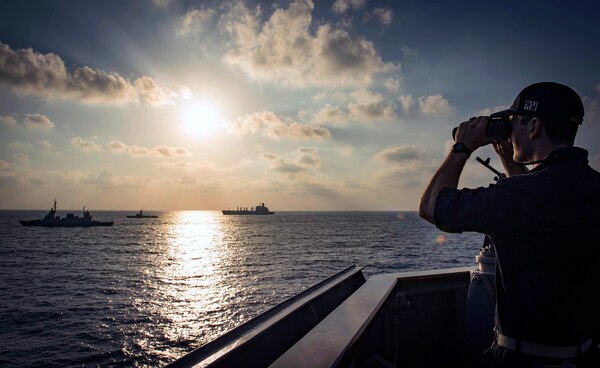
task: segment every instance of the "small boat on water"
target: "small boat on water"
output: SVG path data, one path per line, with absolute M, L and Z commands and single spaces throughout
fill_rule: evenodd
M 222 215 L 272 215 L 275 213 L 269 210 L 268 206 L 267 208 L 264 203 L 261 203 L 254 208 L 249 208 L 251 209 L 239 207 L 235 210 L 222 210 Z
M 83 208 L 83 217 L 77 216 L 69 212 L 64 219 L 59 216 L 56 216 L 57 208 L 57 202 L 55 199 L 53 205 L 48 214 L 43 219 L 25 220 L 21 220 L 19 221 L 22 226 L 60 227 L 81 227 L 104 226 L 112 226 L 114 221 L 107 222 L 92 220 L 92 217 L 89 212 L 85 210 L 85 205 Z
M 158 216 L 156 215 L 151 215 L 143 214 L 143 209 L 141 209 L 138 214 L 132 215 L 128 215 L 125 217 L 130 218 L 158 218 Z

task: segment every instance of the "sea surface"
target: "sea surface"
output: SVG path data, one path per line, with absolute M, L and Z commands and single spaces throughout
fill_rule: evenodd
M 125 217 L 135 211 L 91 211 L 96 220 L 114 221 L 113 227 L 69 228 L 21 227 L 17 220 L 41 218 L 47 211 L 0 211 L 0 367 L 110 367 L 115 366 L 160 367 L 331 275 L 353 264 L 363 267 L 365 276 L 379 273 L 443 268 L 473 265 L 484 236 L 475 233 L 445 234 L 423 220 L 414 212 L 277 212 L 272 216 L 224 216 L 219 212 L 202 211 L 160 212 L 157 219 L 129 219 Z

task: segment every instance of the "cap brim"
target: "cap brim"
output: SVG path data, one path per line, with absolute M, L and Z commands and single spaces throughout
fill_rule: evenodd
M 511 109 L 506 109 L 508 110 L 504 110 L 497 112 L 493 113 L 489 116 L 492 118 L 507 118 L 508 116 L 516 114 L 516 112 L 515 111 Z

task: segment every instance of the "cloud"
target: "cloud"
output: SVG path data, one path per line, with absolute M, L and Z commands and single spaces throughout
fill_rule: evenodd
M 383 84 L 386 89 L 393 92 L 397 92 L 398 91 L 400 87 L 400 83 L 398 79 L 394 78 L 389 78 L 385 80 L 384 80 Z
M 425 154 L 416 147 L 412 145 L 401 145 L 403 146 L 389 147 L 378 153 L 374 156 L 374 159 L 384 162 L 390 162 L 394 163 L 399 162 L 405 162 L 409 160 L 420 160 L 424 158 Z
M 212 162 L 205 160 L 198 161 L 178 161 L 160 162 L 155 164 L 157 167 L 175 169 L 182 169 L 188 171 L 196 171 L 205 170 L 214 172 L 218 172 L 231 171 L 235 169 L 235 166 L 221 168 Z M 239 165 L 248 163 L 244 161 Z
M 33 185 L 37 186 L 41 186 L 47 184 L 46 180 L 44 178 L 35 176 L 33 177 L 28 178 L 28 182 Z
M 584 105 L 584 110 L 585 114 L 584 119 L 587 121 L 600 119 L 600 100 L 595 99 L 587 97 L 582 97 L 582 101 Z
M 334 148 L 334 151 L 338 153 L 340 156 L 345 157 L 350 157 L 353 155 L 354 151 L 354 147 L 349 145 L 342 145 L 344 146 L 339 146 Z
M 191 153 L 186 149 L 182 147 L 174 147 L 160 146 L 155 148 L 152 150 L 160 155 L 167 157 L 191 156 Z
M 172 0 L 152 0 L 153 4 L 157 7 L 161 8 L 168 7 L 170 4 Z
M 16 164 L 12 163 L 2 160 L 0 160 L 0 186 L 14 186 L 20 184 L 20 177 L 19 179 L 20 169 Z
M 263 152 L 258 156 L 269 163 L 269 170 L 275 172 L 286 175 L 291 179 L 295 179 L 297 174 L 305 173 L 311 169 L 317 169 L 321 167 L 321 161 L 318 155 L 318 149 L 315 147 L 299 147 L 298 149 L 290 153 L 287 158 L 278 156 L 278 155 L 271 152 Z
M 135 80 L 134 84 L 138 94 L 139 99 L 148 105 L 157 107 L 171 105 L 175 105 L 172 96 L 177 93 L 169 91 L 161 87 L 151 77 L 143 76 Z M 187 94 L 187 91 L 183 91 L 183 95 Z
M 181 18 L 179 27 L 177 31 L 177 36 L 186 36 L 192 34 L 196 34 L 200 33 L 207 27 L 207 23 L 214 17 L 215 13 L 214 9 L 208 8 L 203 8 L 201 9 L 193 9 L 189 11 Z
M 30 162 L 30 158 L 27 155 L 20 153 L 16 154 L 13 154 L 12 156 L 13 160 L 18 162 L 22 164 L 26 164 Z
M 97 173 L 86 171 L 56 170 L 49 170 L 33 171 L 28 168 L 20 168 L 16 165 L 10 164 L 8 168 L 3 169 L 4 163 L 0 159 L 0 186 L 4 186 L 11 187 L 19 192 L 23 193 L 23 186 L 42 186 L 41 191 L 46 192 L 51 188 L 58 188 L 62 190 L 72 191 L 74 195 L 77 195 L 76 191 L 82 189 L 82 185 L 89 185 L 102 189 L 118 187 L 129 187 L 134 188 L 147 187 L 154 184 L 155 179 L 150 177 L 141 177 L 116 175 L 107 169 Z M 35 193 L 36 189 L 32 189 L 31 193 Z
M 419 55 L 419 51 L 416 49 L 411 48 L 406 46 L 401 46 L 400 49 L 404 57 L 415 57 Z
M 373 176 L 373 184 L 387 187 L 408 189 L 423 188 L 429 180 L 437 168 L 437 166 L 423 161 L 413 161 L 403 165 L 399 165 L 379 171 Z
M 334 4 L 332 6 L 332 10 L 337 13 L 339 14 L 343 14 L 344 13 L 350 9 L 356 10 L 360 9 L 366 4 L 367 0 L 336 0 Z
M 46 116 L 41 114 L 24 114 L 22 117 L 17 114 L 11 115 L 0 115 L 0 124 L 8 126 L 14 126 L 19 125 L 31 129 L 47 129 L 45 130 L 53 129 L 55 126 L 53 122 Z
M 46 151 L 52 150 L 53 146 L 50 142 L 46 140 L 41 140 L 43 141 L 39 141 L 38 144 L 40 147 Z
M 106 150 L 113 153 L 122 154 L 126 154 L 133 157 L 148 156 L 155 154 L 153 150 L 145 147 L 141 147 L 136 145 L 128 145 L 122 142 L 118 141 L 112 141 L 106 146 Z
M 89 152 L 94 152 L 101 151 L 104 149 L 92 141 L 84 140 L 83 138 L 79 137 L 75 137 L 70 140 L 70 144 L 74 147 L 82 151 Z
M 105 170 L 95 175 L 91 174 L 81 180 L 82 184 L 89 184 L 98 186 L 103 187 L 112 187 L 114 183 L 113 182 L 113 175 L 109 170 Z
M 92 141 L 85 140 L 80 137 L 75 137 L 71 139 L 71 145 L 83 151 L 92 152 L 105 151 L 118 154 L 127 154 L 134 157 L 145 156 L 149 156 L 166 157 L 170 158 L 175 157 L 191 156 L 191 152 L 185 148 L 179 147 L 158 146 L 153 148 L 152 149 L 135 145 L 128 145 L 119 141 L 112 141 L 104 147 L 101 146 Z
M 315 113 L 314 117 L 314 121 L 318 123 L 343 123 L 351 121 L 367 122 L 378 121 L 387 121 L 392 120 L 396 117 L 395 108 L 395 104 L 384 101 L 383 95 L 365 90 L 357 90 L 349 93 L 353 100 L 346 107 L 332 106 L 328 104 L 324 105 L 320 110 Z
M 346 177 L 342 177 L 341 180 L 341 185 L 346 188 L 353 189 L 365 189 L 365 186 L 358 182 L 350 178 Z
M 184 175 L 181 179 L 181 184 L 183 185 L 194 186 L 198 183 L 197 182 L 196 178 L 190 176 Z
M 437 169 L 439 165 L 432 161 L 428 160 L 424 152 L 414 145 L 402 145 L 387 148 L 374 155 L 374 160 L 390 164 L 389 166 L 376 172 L 371 178 L 372 186 L 377 186 L 408 189 L 423 188 Z
M 334 190 L 329 188 L 322 184 L 313 182 L 303 182 L 298 184 L 298 188 L 299 192 L 305 194 L 310 194 L 315 196 L 322 197 L 328 200 L 335 198 L 339 198 L 340 197 L 339 193 Z
M 313 97 L 313 101 L 329 100 L 346 101 L 350 98 L 349 97 L 348 93 L 341 92 L 337 91 L 333 92 L 327 91 L 322 91 Z
M 7 115 L 0 115 L 0 124 L 7 126 L 12 126 L 17 125 L 17 121 L 15 117 Z
M 119 141 L 111 141 L 106 147 L 107 151 L 120 154 L 126 154 L 134 157 L 145 156 L 173 157 L 192 156 L 190 151 L 182 147 L 177 147 L 159 146 L 152 148 L 148 148 L 135 145 L 128 145 Z
M 332 106 L 326 103 L 314 116 L 314 121 L 318 123 L 343 123 L 349 121 L 349 112 L 345 109 L 341 107 L 337 106 Z
M 25 95 L 36 95 L 50 100 L 55 99 L 69 99 L 88 104 L 114 104 L 119 105 L 142 102 L 154 106 L 173 104 L 172 97 L 178 94 L 165 88 L 159 87 L 151 77 L 143 76 L 132 82 L 116 73 L 108 72 L 85 66 L 76 68 L 74 72 L 70 74 L 67 70 L 63 61 L 58 55 L 51 53 L 45 54 L 37 53 L 32 48 L 13 50 L 7 45 L 0 42 L 0 84 L 15 93 Z
M 318 152 L 318 151 L 317 147 L 313 147 L 315 146 L 311 147 L 299 147 L 297 150 L 298 152 L 303 153 L 309 153 L 313 154 Z
M 600 83 L 599 83 L 595 85 L 594 89 L 598 92 L 600 92 Z
M 125 147 L 124 153 L 134 157 L 145 156 L 150 156 L 156 153 L 152 150 L 148 148 L 135 145 L 130 145 Z
M 496 112 L 508 109 L 511 106 L 509 105 L 501 105 L 491 108 L 486 108 L 477 112 L 476 115 L 479 116 L 488 116 L 493 113 Z
M 409 112 L 410 112 L 412 108 L 415 104 L 415 101 L 412 95 L 408 94 L 410 95 L 401 95 L 399 98 L 400 101 L 404 111 L 408 113 Z
M 127 145 L 119 141 L 111 141 L 106 147 L 107 150 L 111 152 L 123 152 L 127 149 Z
M 298 164 L 308 167 L 321 168 L 321 161 L 318 155 L 318 149 L 315 147 L 299 147 L 297 150 L 297 160 Z
M 0 173 L 4 174 L 14 172 L 18 170 L 18 166 L 15 164 L 2 160 L 0 160 Z
M 96 104 L 111 103 L 124 104 L 135 102 L 137 96 L 135 87 L 129 81 L 118 74 L 95 69 L 88 66 L 84 66 L 76 69 L 71 76 L 64 69 L 65 79 L 55 81 L 58 83 L 51 85 L 37 85 L 40 94 L 44 94 L 50 98 L 55 98 L 54 91 L 45 88 L 55 88 L 56 93 L 63 92 L 63 97 L 79 100 L 85 103 Z
M 269 170 L 283 174 L 295 174 L 307 171 L 307 169 L 297 164 L 292 163 L 277 155 L 269 152 L 265 152 L 258 156 L 269 162 Z
M 274 138 L 283 139 L 323 140 L 331 138 L 331 133 L 325 128 L 317 126 L 304 124 L 291 121 L 284 121 L 281 117 L 274 113 L 269 111 L 261 111 L 237 119 L 230 123 L 229 129 L 230 133 L 235 134 L 244 135 L 262 133 Z
M 376 8 L 370 13 L 365 14 L 365 21 L 369 21 L 372 16 L 374 18 L 382 24 L 386 26 L 388 26 L 392 24 L 394 16 L 394 12 L 392 9 L 388 8 Z
M 365 120 L 369 121 L 374 120 L 391 120 L 396 117 L 394 104 L 385 103 L 382 94 L 375 93 L 365 90 L 358 90 L 352 93 L 355 98 L 356 102 L 348 105 L 348 108 L 350 112 L 350 117 L 356 120 Z
M 439 94 L 434 95 L 426 96 L 419 97 L 418 101 L 420 109 L 422 114 L 427 115 L 440 115 L 449 112 L 453 110 L 449 103 L 443 96 Z
M 377 8 L 373 10 L 373 14 L 377 17 L 380 22 L 385 25 L 390 25 L 393 21 L 394 13 L 392 9 L 388 8 Z
M 55 177 L 53 181 L 60 181 L 66 183 L 63 185 L 72 186 L 80 186 L 81 184 L 90 185 L 104 189 L 117 188 L 139 188 L 153 186 L 157 181 L 151 177 L 116 175 L 108 170 L 104 170 L 96 174 L 87 172 L 73 172 L 65 171 L 61 173 L 61 177 Z M 49 171 L 48 176 L 56 176 L 56 173 L 50 172 Z
M 385 63 L 371 42 L 362 37 L 355 37 L 342 29 L 335 29 L 330 23 L 323 23 L 311 28 L 313 4 L 311 0 L 296 0 L 291 3 L 288 9 L 277 8 L 268 20 L 262 25 L 260 10 L 250 11 L 242 4 L 236 3 L 227 16 L 223 18 L 221 24 L 233 37 L 235 46 L 225 54 L 224 61 L 239 68 L 252 78 L 266 82 L 276 81 L 292 87 L 317 86 L 328 87 L 368 85 L 372 82 L 374 74 L 396 70 L 398 66 L 392 63 Z
M 39 114 L 26 114 L 22 124 L 29 128 L 51 129 L 55 127 L 54 123 L 50 119 L 43 115 Z

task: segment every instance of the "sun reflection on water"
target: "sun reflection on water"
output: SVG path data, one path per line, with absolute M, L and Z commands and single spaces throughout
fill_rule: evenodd
M 178 340 L 198 339 L 206 335 L 210 331 L 202 331 L 198 321 L 205 319 L 211 314 L 218 313 L 225 307 L 224 303 L 226 290 L 223 286 L 219 270 L 223 257 L 227 251 L 222 245 L 224 234 L 223 227 L 218 212 L 188 211 L 175 214 L 169 230 L 167 257 L 169 257 L 168 267 L 162 270 L 163 288 L 168 300 L 173 304 L 162 310 L 161 314 L 169 319 L 171 323 L 165 334 L 169 339 Z
M 170 240 L 169 255 L 173 258 L 179 260 L 179 262 L 175 262 L 174 267 L 171 271 L 174 276 L 187 277 L 199 276 L 210 274 L 218 260 L 219 254 L 219 243 L 223 236 L 220 224 L 215 213 L 211 212 L 190 211 L 177 213 L 172 225 L 171 230 L 172 236 Z

